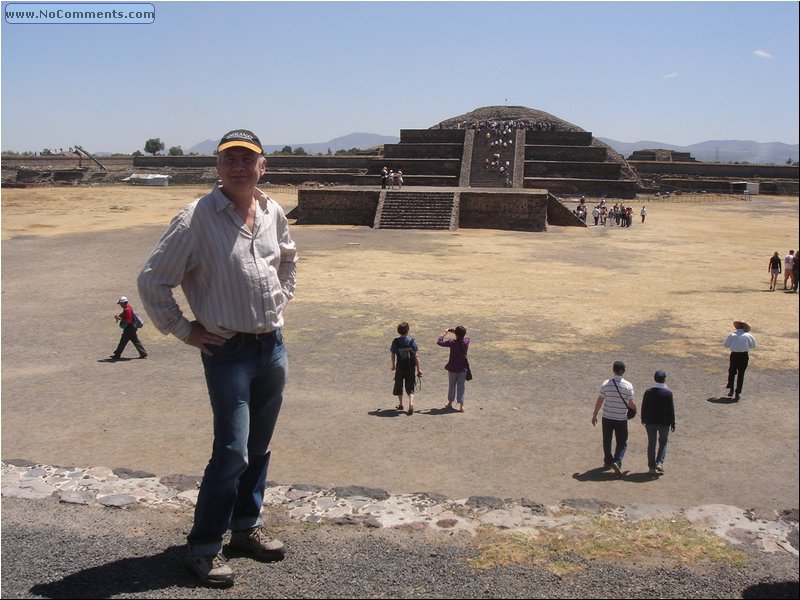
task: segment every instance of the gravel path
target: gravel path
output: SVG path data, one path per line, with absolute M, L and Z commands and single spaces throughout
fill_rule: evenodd
M 274 527 L 290 549 L 285 561 L 264 565 L 240 556 L 230 559 L 238 580 L 232 589 L 216 590 L 198 586 L 185 565 L 184 537 L 190 520 L 186 512 L 143 509 L 118 510 L 60 504 L 55 500 L 24 500 L 12 498 L 3 500 L 2 597 L 9 598 L 469 598 L 798 598 L 797 559 L 786 553 L 768 554 L 747 551 L 746 566 L 685 565 L 637 561 L 627 564 L 584 560 L 567 555 L 562 558 L 577 571 L 559 576 L 543 566 L 508 566 L 477 570 L 466 562 L 478 554 L 473 538 L 408 531 L 335 526 L 312 526 L 295 522 L 280 522 Z

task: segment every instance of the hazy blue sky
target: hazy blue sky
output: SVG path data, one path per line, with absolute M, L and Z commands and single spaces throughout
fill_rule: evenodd
M 798 2 L 155 2 L 155 22 L 141 25 L 12 24 L 2 20 L 2 149 L 22 151 L 80 145 L 91 151 L 133 152 L 152 136 L 185 149 L 237 127 L 252 128 L 266 145 L 323 142 L 355 131 L 398 136 L 400 128 L 426 128 L 444 119 L 487 105 L 522 105 L 547 111 L 599 136 L 629 142 L 649 139 L 683 146 L 715 138 L 798 144 Z

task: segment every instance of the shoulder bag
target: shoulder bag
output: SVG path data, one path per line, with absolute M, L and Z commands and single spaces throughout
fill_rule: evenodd
M 630 420 L 635 417 L 637 413 L 636 408 L 632 408 L 628 406 L 628 404 L 623 395 L 622 395 L 616 382 L 612 377 L 611 379 L 615 386 L 620 396 L 627 409 L 627 419 Z
M 470 381 L 473 380 L 473 376 L 469 362 L 467 356 L 465 348 L 464 350 L 463 340 L 461 343 L 461 350 L 463 354 L 464 360 L 467 367 L 466 376 L 466 381 Z

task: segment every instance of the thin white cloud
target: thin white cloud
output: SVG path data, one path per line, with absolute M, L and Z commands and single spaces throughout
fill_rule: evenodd
M 674 78 L 679 76 L 679 74 L 678 72 L 675 72 L 662 76 L 662 79 L 669 79 Z
M 757 56 L 757 57 L 769 59 L 773 58 L 772 54 L 764 50 L 758 49 L 754 51 L 753 50 L 753 55 Z

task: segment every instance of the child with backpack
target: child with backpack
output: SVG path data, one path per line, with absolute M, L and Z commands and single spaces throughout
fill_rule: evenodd
M 418 356 L 418 349 L 415 339 L 408 335 L 411 326 L 406 322 L 401 322 L 397 328 L 397 332 L 401 335 L 393 340 L 390 350 L 391 354 L 391 368 L 395 373 L 393 394 L 398 397 L 398 404 L 396 410 L 404 411 L 403 400 L 403 388 L 409 397 L 408 415 L 413 415 L 414 409 L 415 372 L 417 377 L 422 377 Z

